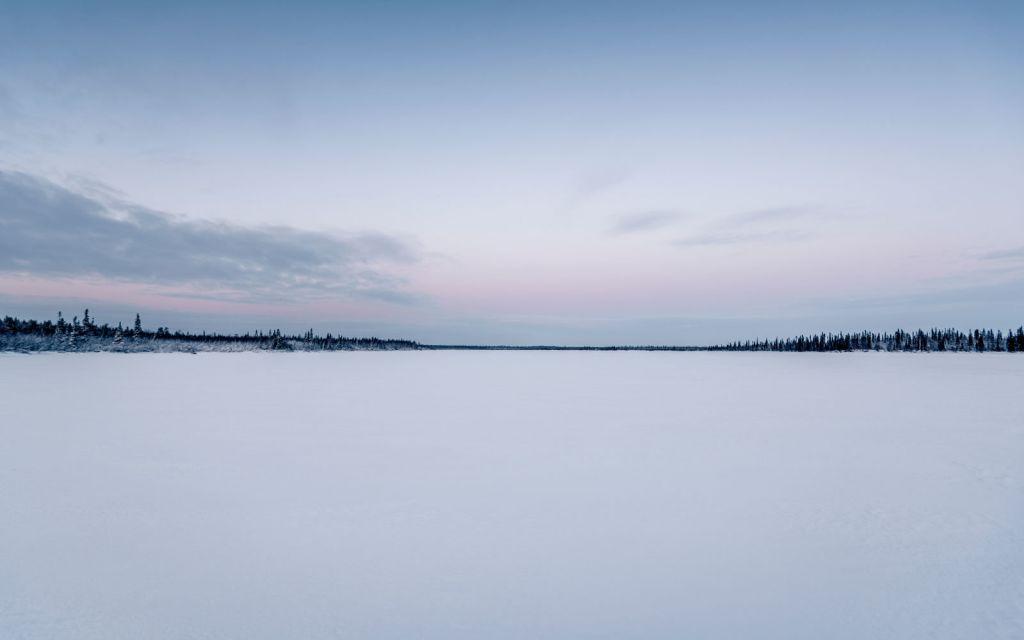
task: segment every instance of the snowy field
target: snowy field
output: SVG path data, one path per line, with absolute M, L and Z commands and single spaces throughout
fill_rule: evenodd
M 782 354 L 748 353 L 357 352 L 314 354 L 0 354 L 0 639 L 21 639 L 625 639 L 1021 639 L 1024 632 L 1024 357 L 1002 354 Z

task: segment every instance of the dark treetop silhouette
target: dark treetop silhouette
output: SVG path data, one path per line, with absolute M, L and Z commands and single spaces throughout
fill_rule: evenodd
M 950 329 L 908 332 L 901 330 L 891 332 L 831 333 L 770 340 L 738 341 L 720 345 L 694 346 L 667 346 L 647 345 L 591 347 L 584 346 L 430 345 L 402 339 L 356 338 L 314 333 L 312 329 L 300 335 L 287 335 L 278 330 L 240 334 L 197 333 L 174 331 L 162 326 L 150 332 L 143 328 L 141 317 L 137 313 L 131 328 L 97 323 L 86 308 L 81 320 L 75 315 L 69 323 L 60 312 L 56 321 L 24 320 L 7 315 L 0 326 L 0 351 L 145 352 L 248 351 L 254 350 L 303 351 L 376 350 L 553 350 L 742 351 L 815 352 L 882 351 L 915 352 L 1024 352 L 1024 327 L 1007 331 L 984 329 L 965 331 Z

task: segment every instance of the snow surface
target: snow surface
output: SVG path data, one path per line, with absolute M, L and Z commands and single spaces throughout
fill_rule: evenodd
M 1024 357 L 1007 354 L 857 354 L 514 352 L 0 355 L 0 639 L 551 638 L 735 639 L 1024 638 Z

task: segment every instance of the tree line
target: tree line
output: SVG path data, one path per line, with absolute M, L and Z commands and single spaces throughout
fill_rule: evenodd
M 56 321 L 42 321 L 6 316 L 0 324 L 0 347 L 13 345 L 23 349 L 69 351 L 124 350 L 128 351 L 169 350 L 158 348 L 169 346 L 171 350 L 229 350 L 233 347 L 246 349 L 323 351 L 346 350 L 384 350 L 415 349 L 420 346 L 414 341 L 376 338 L 355 338 L 331 334 L 319 335 L 311 329 L 303 334 L 293 335 L 284 334 L 279 329 L 229 334 L 202 332 L 172 331 L 162 326 L 150 331 L 143 327 L 140 314 L 136 314 L 132 326 L 99 324 L 86 308 L 81 319 L 76 315 L 68 322 L 60 311 Z M 31 338 L 14 344 L 13 338 Z
M 1000 330 L 978 329 L 967 331 L 944 329 L 919 330 L 912 332 L 897 330 L 891 333 L 862 332 L 856 333 L 826 333 L 782 339 L 746 341 L 737 341 L 723 345 L 708 347 L 709 350 L 740 351 L 816 352 L 874 351 L 907 352 L 1024 352 L 1024 326 L 1004 333 Z
M 866 331 L 855 333 L 825 333 L 784 338 L 740 341 L 708 346 L 616 346 L 598 347 L 542 346 L 424 345 L 411 340 L 348 337 L 327 333 L 321 336 L 311 329 L 302 334 L 284 334 L 278 329 L 240 334 L 172 331 L 166 327 L 146 330 L 138 313 L 130 326 L 99 324 L 86 308 L 81 319 L 76 315 L 69 321 L 58 311 L 57 321 L 40 321 L 6 316 L 0 324 L 0 350 L 105 351 L 289 350 L 318 351 L 354 350 L 461 349 L 486 350 L 586 350 L 607 351 L 630 350 L 665 351 L 693 351 L 849 352 L 854 351 L 924 352 L 1024 352 L 1024 326 L 1009 330 L 978 329 L 967 331 L 952 329 L 938 329 L 882 333 Z

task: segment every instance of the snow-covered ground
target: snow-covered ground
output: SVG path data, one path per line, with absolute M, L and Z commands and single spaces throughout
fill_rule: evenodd
M 0 639 L 24 639 L 541 638 L 736 639 L 1024 638 L 1024 357 L 1006 354 L 857 354 L 506 352 L 0 355 Z

